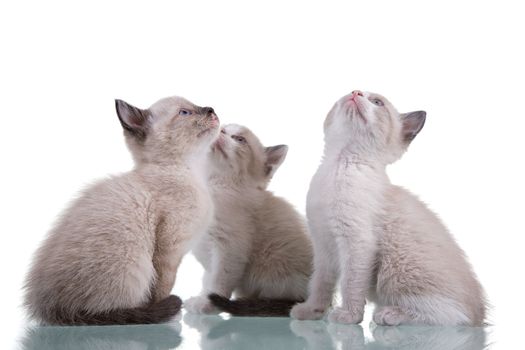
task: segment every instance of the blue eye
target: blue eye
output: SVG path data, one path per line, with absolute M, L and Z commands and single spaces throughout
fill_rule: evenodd
M 371 100 L 372 102 L 373 103 L 378 106 L 384 106 L 384 104 L 382 100 L 375 98 L 377 99 L 373 99 Z
M 236 135 L 231 135 L 232 139 L 233 139 L 239 143 L 245 144 L 246 143 L 246 139 L 244 137 Z
M 183 116 L 187 116 L 192 114 L 192 112 L 186 109 L 180 109 L 179 111 L 179 115 Z

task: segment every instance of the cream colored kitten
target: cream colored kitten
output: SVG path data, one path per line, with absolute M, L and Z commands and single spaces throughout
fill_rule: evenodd
M 216 208 L 214 224 L 193 251 L 205 269 L 202 294 L 185 302 L 185 308 L 194 313 L 213 313 L 221 310 L 237 315 L 288 315 L 293 304 L 306 298 L 308 281 L 311 271 L 312 252 L 304 220 L 289 203 L 266 190 L 268 183 L 285 158 L 288 148 L 284 145 L 264 147 L 255 135 L 245 127 L 227 124 L 222 130 L 220 137 L 214 146 L 211 155 L 211 177 L 209 182 Z M 234 291 L 239 299 L 232 301 L 228 300 Z M 218 294 L 211 297 L 215 305 L 207 299 L 210 293 Z
M 132 171 L 100 181 L 89 187 L 65 211 L 37 252 L 25 284 L 25 304 L 32 317 L 46 324 L 103 324 L 154 323 L 168 320 L 180 310 L 181 302 L 178 297 L 170 295 L 180 261 L 195 239 L 208 228 L 213 216 L 213 204 L 207 188 L 205 166 L 210 146 L 219 133 L 219 121 L 211 107 L 199 107 L 180 97 L 170 97 L 159 101 L 146 110 L 141 110 L 120 100 L 116 101 L 117 114 L 124 129 L 125 138 L 137 165 Z
M 342 305 L 334 309 L 328 316 L 329 321 L 344 323 L 358 323 L 362 321 L 366 296 L 377 305 L 373 318 L 376 323 L 382 325 L 414 324 L 482 326 L 485 315 L 485 302 L 482 289 L 463 253 L 441 221 L 418 199 L 406 190 L 391 184 L 384 168 L 402 156 L 408 146 L 424 125 L 426 113 L 421 111 L 401 114 L 382 96 L 372 93 L 355 91 L 337 101 L 325 120 L 325 149 L 323 161 L 312 180 L 307 200 L 307 216 L 314 247 L 314 272 L 310 286 L 310 294 L 307 301 L 294 307 L 291 316 L 298 319 L 320 319 L 330 304 L 337 279 L 340 278 Z

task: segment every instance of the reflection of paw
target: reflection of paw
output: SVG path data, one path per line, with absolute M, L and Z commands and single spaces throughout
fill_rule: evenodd
M 334 341 L 335 342 L 342 342 L 342 349 L 363 350 L 366 348 L 365 344 L 365 340 L 363 328 L 359 325 L 352 324 L 330 323 L 327 327 L 329 333 Z
M 401 333 L 400 327 L 394 327 L 376 326 L 372 331 L 373 338 L 377 344 L 392 346 L 398 345 L 402 342 L 403 336 L 402 331 Z
M 197 314 L 216 314 L 220 312 L 216 308 L 209 300 L 206 296 L 197 296 L 189 299 L 185 301 L 183 305 L 185 309 L 189 312 Z
M 199 331 L 202 335 L 206 335 L 211 329 L 219 324 L 224 321 L 220 316 L 216 315 L 204 315 L 187 312 L 184 316 L 183 321 L 188 327 L 193 328 Z
M 349 338 L 361 340 L 364 342 L 364 333 L 363 328 L 359 325 L 352 325 L 336 323 L 331 323 L 327 325 L 327 329 L 331 336 L 338 340 L 343 340 L 341 339 Z
M 390 326 L 396 326 L 406 321 L 407 317 L 405 313 L 399 307 L 391 306 L 385 307 L 378 307 L 375 311 L 373 315 L 373 320 L 377 325 Z
M 290 315 L 293 318 L 300 320 L 317 320 L 323 318 L 325 312 L 325 308 L 319 307 L 306 302 L 295 305 L 292 309 Z
M 300 322 L 302 321 L 293 320 L 290 324 L 290 328 L 293 333 L 297 336 L 307 338 L 312 336 L 317 337 L 326 333 L 326 326 L 325 322 L 312 321 L 308 321 Z
M 363 321 L 363 312 L 360 312 L 352 310 L 345 309 L 338 307 L 333 310 L 328 316 L 328 319 L 330 322 L 346 324 L 357 324 Z
M 326 323 L 322 321 L 303 321 L 293 320 L 290 324 L 290 328 L 293 333 L 298 337 L 304 338 L 307 344 L 306 349 L 335 349 L 336 347 L 326 328 Z

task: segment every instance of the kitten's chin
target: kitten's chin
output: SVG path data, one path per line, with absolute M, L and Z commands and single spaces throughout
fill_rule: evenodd
M 211 142 L 215 140 L 219 135 L 219 124 L 218 122 L 210 125 L 198 133 L 197 136 L 199 138 L 206 138 L 210 140 Z

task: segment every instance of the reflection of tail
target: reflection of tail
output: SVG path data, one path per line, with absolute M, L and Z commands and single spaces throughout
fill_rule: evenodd
M 290 310 L 296 303 L 301 302 L 301 300 L 281 299 L 269 299 L 265 298 L 257 299 L 252 299 L 244 298 L 233 300 L 224 297 L 217 294 L 210 294 L 208 297 L 212 304 L 222 311 L 229 313 L 234 316 L 260 316 L 264 317 L 281 316 L 289 316 Z
M 150 349 L 161 350 L 174 349 L 181 344 L 182 340 L 180 333 L 180 323 L 165 324 L 121 326 L 87 326 L 65 327 L 32 327 L 27 329 L 25 334 L 20 343 L 20 350 L 48 350 L 85 349 L 108 350 L 137 350 Z
M 102 313 L 95 314 L 84 312 L 78 312 L 72 315 L 58 310 L 49 318 L 49 323 L 63 325 L 113 325 L 136 324 L 147 324 L 160 323 L 168 321 L 180 311 L 182 303 L 181 299 L 175 295 L 171 295 L 166 298 L 158 302 L 141 307 L 126 309 L 117 309 Z

